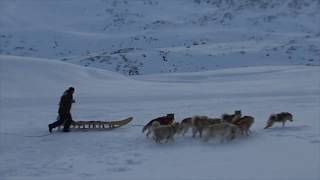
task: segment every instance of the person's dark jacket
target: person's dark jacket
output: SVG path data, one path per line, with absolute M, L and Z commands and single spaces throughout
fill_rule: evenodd
M 61 96 L 59 104 L 59 108 L 58 113 L 61 114 L 70 114 L 71 107 L 74 102 L 72 93 L 68 91 L 67 91 Z

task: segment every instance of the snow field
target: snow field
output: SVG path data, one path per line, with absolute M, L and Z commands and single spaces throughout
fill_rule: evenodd
M 319 78 L 320 71 L 318 67 L 304 66 L 274 66 L 239 68 L 193 73 L 187 73 L 140 76 L 132 79 L 107 71 L 84 68 L 66 63 L 42 59 L 30 59 L 7 56 L 0 56 L 1 99 L 0 108 L 1 113 L 0 130 L 0 169 L 1 179 L 55 179 L 59 178 L 80 179 L 242 179 L 310 179 L 315 180 L 319 178 L 320 153 L 319 96 L 320 89 Z M 193 115 L 206 115 L 217 118 L 223 113 L 230 113 L 237 109 L 241 109 L 244 115 L 251 115 L 255 117 L 255 122 L 252 127 L 253 134 L 248 137 L 242 137 L 231 142 L 221 144 L 215 141 L 204 143 L 199 138 L 193 139 L 189 131 L 186 137 L 176 136 L 175 142 L 159 145 L 148 139 L 141 132 L 143 125 L 152 119 L 170 112 L 175 113 L 176 122 Z M 75 103 L 72 109 L 74 120 L 110 120 L 133 116 L 134 120 L 126 126 L 110 131 L 98 131 L 62 133 L 56 132 L 48 135 L 47 125 L 55 120 L 58 100 L 63 90 L 70 85 L 76 86 Z M 276 124 L 272 129 L 263 130 L 269 114 L 289 110 L 294 116 L 294 121 L 287 123 L 285 128 L 281 128 L 281 124 Z M 24 86 L 15 87 L 19 84 Z

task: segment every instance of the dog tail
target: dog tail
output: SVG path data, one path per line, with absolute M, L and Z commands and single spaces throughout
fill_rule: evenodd
M 148 124 L 147 123 L 144 127 L 143 125 L 142 132 L 143 134 L 147 129 L 148 128 Z
M 144 133 L 150 125 L 149 123 L 145 125 L 142 130 L 142 133 Z
M 149 122 L 143 127 L 142 132 L 143 133 L 151 126 L 154 121 L 151 121 Z

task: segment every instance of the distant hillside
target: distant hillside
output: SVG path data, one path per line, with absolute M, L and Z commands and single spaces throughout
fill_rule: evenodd
M 73 0 L 64 1 L 38 0 L 11 1 L 6 0 L 0 2 L 0 54 L 7 55 L 56 59 L 80 65 L 116 71 L 126 75 L 150 74 L 155 73 L 200 71 L 233 67 L 270 65 L 320 65 L 320 0 L 208 0 Z

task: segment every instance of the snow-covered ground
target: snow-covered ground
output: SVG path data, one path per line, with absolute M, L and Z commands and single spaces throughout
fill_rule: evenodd
M 60 0 L 0 0 L 0 54 L 56 59 L 82 65 L 115 71 L 128 75 L 145 74 L 168 72 L 189 72 L 227 68 L 263 65 L 320 65 L 320 0 L 182 0 L 70 0 L 66 1 Z
M 221 70 L 192 73 L 149 75 L 129 78 L 110 71 L 93 69 L 63 62 L 36 58 L 26 58 L 1 55 L 0 60 L 0 180 L 25 179 L 135 179 L 201 179 L 216 179 L 299 180 L 318 180 L 320 176 L 320 68 L 311 66 L 271 66 L 232 68 Z M 223 113 L 230 113 L 240 108 L 245 115 L 255 116 L 255 122 L 252 128 L 253 133 L 248 137 L 241 137 L 229 143 L 221 144 L 215 141 L 205 143 L 198 138 L 194 139 L 189 134 L 185 137 L 176 136 L 175 141 L 167 144 L 157 144 L 147 139 L 141 131 L 142 125 L 154 118 L 170 113 L 175 113 L 176 121 L 196 114 L 218 117 Z M 71 112 L 75 120 L 112 120 L 133 116 L 134 120 L 126 126 L 110 131 L 69 132 L 69 133 L 55 132 L 49 135 L 47 125 L 55 120 L 57 113 L 57 104 L 61 94 L 70 84 L 76 88 L 75 97 L 76 101 Z M 294 121 L 283 128 L 278 124 L 267 130 L 263 129 L 269 114 L 289 110 L 294 116 Z

